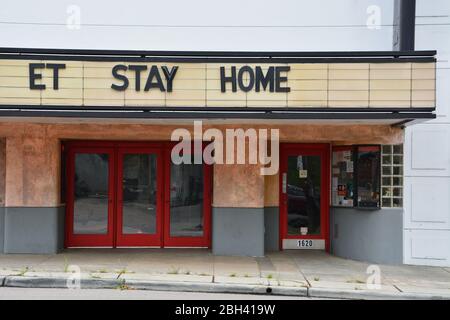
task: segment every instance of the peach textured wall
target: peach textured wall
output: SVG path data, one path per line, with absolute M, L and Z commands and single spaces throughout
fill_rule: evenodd
M 15 128 L 14 135 L 6 137 L 6 171 L 5 178 L 6 182 L 5 197 L 5 205 L 10 207 L 19 206 L 37 207 L 54 206 L 59 205 L 60 173 L 60 143 L 58 139 L 47 135 L 45 126 L 37 125 L 28 125 Z
M 260 175 L 260 165 L 231 165 L 223 164 L 214 166 L 213 203 L 213 207 L 235 207 L 258 208 L 264 207 L 264 176 Z
M 4 202 L 6 206 L 56 206 L 60 204 L 60 142 L 67 139 L 110 140 L 129 140 L 168 141 L 173 129 L 183 127 L 190 130 L 193 125 L 164 125 L 101 123 L 48 123 L 0 122 L 0 159 L 0 195 L 4 194 Z M 214 185 L 213 202 L 216 207 L 258 207 L 278 205 L 278 176 L 264 177 L 259 175 L 259 165 L 216 165 L 214 169 Z M 403 130 L 386 125 L 368 125 L 290 124 L 229 125 L 221 124 L 213 127 L 223 130 L 227 128 L 280 128 L 280 142 L 327 142 L 333 144 L 360 143 L 378 143 L 382 144 L 399 143 L 403 142 Z M 2 140 L 6 156 L 3 165 L 1 158 Z M 1 176 L 5 177 L 5 187 L 2 192 Z M 204 129 L 212 126 L 205 124 Z
M 264 206 L 267 207 L 275 207 L 279 205 L 279 174 L 275 174 L 277 175 L 265 176 L 264 187 Z

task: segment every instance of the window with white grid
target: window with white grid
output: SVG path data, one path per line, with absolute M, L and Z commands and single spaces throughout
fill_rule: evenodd
M 382 201 L 381 203 L 382 207 L 403 207 L 403 145 L 382 145 L 381 170 L 381 187 Z

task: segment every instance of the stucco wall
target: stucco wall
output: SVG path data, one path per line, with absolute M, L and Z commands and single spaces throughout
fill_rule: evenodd
M 60 141 L 68 139 L 89 140 L 112 140 L 169 141 L 173 129 L 184 128 L 192 131 L 192 123 L 188 122 L 170 125 L 141 124 L 95 123 L 72 123 L 77 120 L 67 123 L 40 123 L 6 122 L 0 123 L 0 137 L 6 137 L 6 146 L 5 173 L 6 181 L 5 206 L 18 206 L 35 207 L 44 206 L 53 207 L 60 205 Z M 403 131 L 399 128 L 394 128 L 388 125 L 341 125 L 283 124 L 278 123 L 260 124 L 213 124 L 206 122 L 203 129 L 213 127 L 223 131 L 227 128 L 275 128 L 280 129 L 280 142 L 325 142 L 338 144 L 343 143 L 401 143 L 403 139 Z M 217 165 L 214 171 L 215 176 L 213 202 L 215 207 L 261 207 L 278 205 L 278 177 L 260 177 L 258 165 Z
M 47 136 L 42 127 L 28 126 L 22 136 L 6 137 L 6 177 L 5 206 L 10 207 L 25 206 L 29 207 L 50 206 L 55 206 L 59 204 L 60 164 L 60 145 L 57 138 Z

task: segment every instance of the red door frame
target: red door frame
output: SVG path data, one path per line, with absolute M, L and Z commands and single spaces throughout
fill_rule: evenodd
M 203 237 L 174 237 L 170 236 L 170 165 L 171 153 L 172 147 L 177 143 L 167 143 L 167 146 L 164 150 L 164 162 L 170 164 L 164 166 L 165 172 L 164 176 L 165 178 L 164 201 L 164 246 L 169 247 L 211 247 L 211 196 L 212 174 L 212 165 L 203 164 L 203 193 L 204 191 L 203 200 Z
M 64 143 L 67 164 L 66 173 L 67 177 L 66 181 L 67 189 L 65 247 L 101 247 L 134 246 L 185 247 L 211 247 L 211 206 L 212 166 L 204 164 L 204 198 L 203 202 L 204 206 L 203 219 L 204 232 L 202 237 L 170 237 L 170 152 L 175 143 L 154 142 L 102 141 L 70 141 Z M 157 183 L 159 190 L 165 190 L 157 195 L 157 236 L 151 235 L 121 235 L 121 204 L 122 199 L 121 190 L 122 173 L 121 167 L 123 159 L 123 153 L 154 153 L 158 154 L 157 167 Z M 73 235 L 74 183 L 74 156 L 76 152 L 91 153 L 110 153 L 109 165 L 108 208 L 108 231 L 106 236 L 100 235 Z
M 106 146 L 93 147 L 89 146 L 77 146 L 75 145 L 67 149 L 67 182 L 66 225 L 65 240 L 66 246 L 77 247 L 84 247 L 88 246 L 99 247 L 114 247 L 114 209 L 115 207 L 113 202 L 115 189 L 114 169 L 116 160 L 114 150 L 113 148 Z M 74 224 L 74 183 L 73 183 L 75 175 L 75 153 L 93 153 L 97 154 L 102 153 L 109 155 L 108 168 L 108 221 L 107 232 L 105 235 L 93 234 L 74 234 L 73 230 Z
M 279 242 L 280 250 L 282 250 L 282 243 L 283 239 L 325 239 L 325 249 L 328 253 L 330 248 L 329 229 L 329 213 L 330 191 L 330 144 L 310 144 L 288 143 L 280 145 L 280 164 L 279 187 L 280 224 L 279 229 Z M 287 172 L 287 157 L 290 155 L 317 155 L 321 157 L 321 172 L 322 176 L 321 187 L 321 198 L 320 202 L 321 208 L 321 235 L 293 236 L 287 234 L 287 193 L 283 193 L 282 186 L 283 174 Z
M 115 207 L 117 211 L 116 216 L 116 231 L 115 229 L 116 241 L 115 246 L 118 247 L 144 246 L 149 247 L 162 247 L 162 238 L 161 229 L 162 223 L 163 191 L 163 168 L 162 153 L 160 148 L 129 146 L 124 147 L 119 147 L 117 150 L 117 158 L 118 156 L 117 166 L 118 170 L 116 175 L 117 179 L 116 206 Z M 156 177 L 157 181 L 156 212 L 156 229 L 154 234 L 122 234 L 123 214 L 123 158 L 125 154 L 155 154 L 157 157 L 157 162 L 156 166 L 157 170 Z

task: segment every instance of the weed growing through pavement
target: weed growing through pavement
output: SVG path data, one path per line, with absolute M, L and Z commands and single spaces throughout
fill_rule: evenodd
M 108 270 L 106 269 L 101 269 L 96 272 L 100 273 L 108 273 Z
M 64 256 L 64 273 L 67 273 L 69 270 L 69 262 L 66 256 Z
M 166 273 L 169 274 L 179 274 L 180 270 L 180 268 L 176 267 L 171 267 L 171 269 Z
M 364 284 L 365 282 L 361 280 L 357 279 L 350 279 L 352 280 L 348 280 L 347 283 L 351 283 Z
M 25 268 L 21 269 L 19 273 L 18 272 L 17 276 L 24 276 L 26 272 L 30 271 L 29 270 L 29 268 L 27 265 Z
M 125 279 L 122 279 L 120 284 L 116 287 L 116 289 L 121 290 L 132 290 L 132 288 L 127 285 L 126 284 Z

